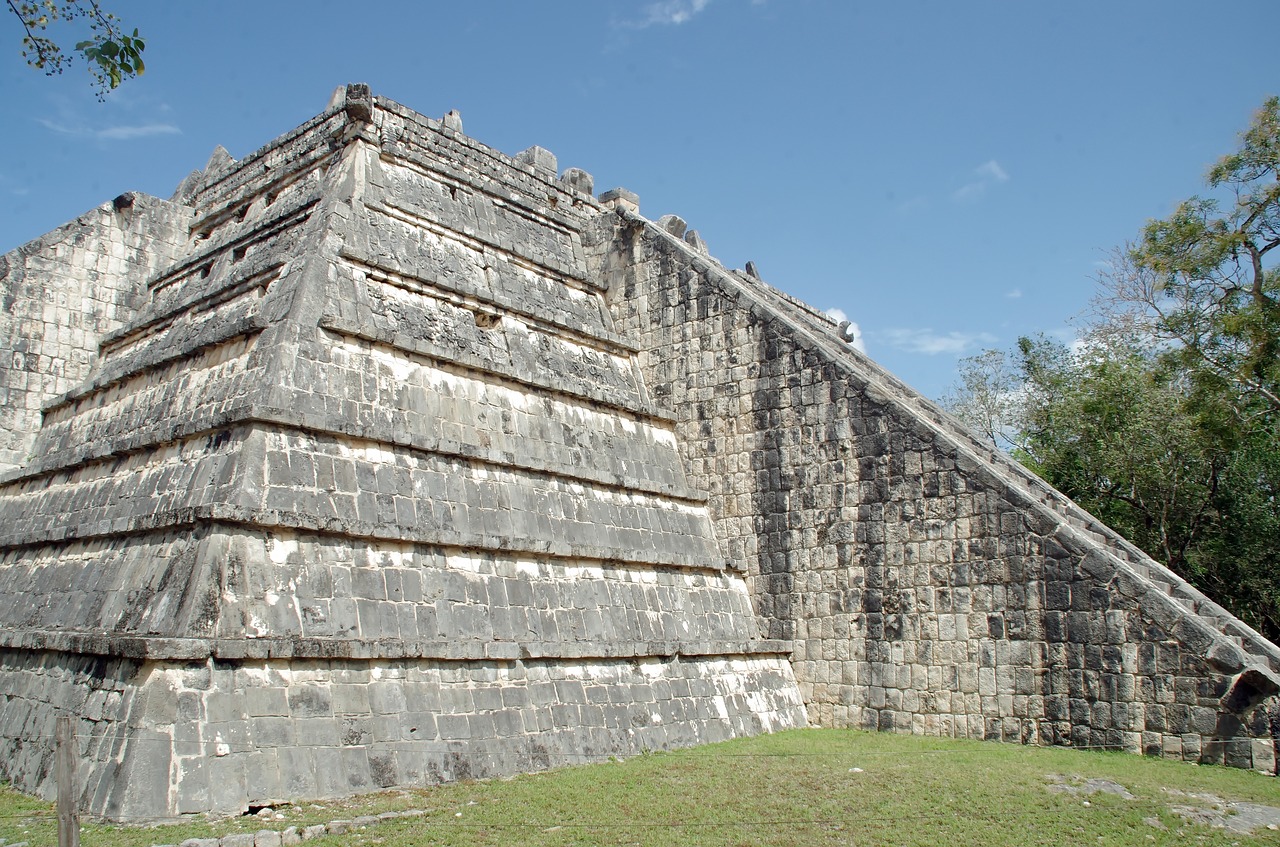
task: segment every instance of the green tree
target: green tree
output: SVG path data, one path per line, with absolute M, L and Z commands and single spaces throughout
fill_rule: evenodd
M 1112 324 L 1094 326 L 1076 350 L 1051 340 L 1022 338 L 1015 354 L 988 353 L 969 361 L 966 382 L 956 391 L 968 400 L 949 407 L 977 428 L 983 428 L 993 405 L 973 401 L 998 395 L 1009 401 L 996 405 L 1013 456 L 1156 559 L 1161 560 L 1266 636 L 1280 640 L 1280 441 L 1276 429 L 1261 418 L 1241 418 L 1228 398 L 1212 398 L 1161 342 Z M 1018 388 L 1011 392 L 993 360 L 1016 361 Z
M 1200 406 L 1188 381 L 1138 338 L 1105 332 L 1087 335 L 1082 349 L 1074 354 L 1063 345 L 1043 339 L 1020 339 L 1021 368 L 1026 382 L 1019 460 L 1157 559 L 1187 575 L 1202 546 L 1217 526 L 1220 484 L 1232 448 L 1230 428 Z
M 77 54 L 84 58 L 101 100 L 108 91 L 117 88 L 124 80 L 143 74 L 145 67 L 141 56 L 146 46 L 137 29 L 127 35 L 116 16 L 102 9 L 97 0 L 38 0 L 34 2 L 19 0 L 6 0 L 10 12 L 19 19 L 24 32 L 22 53 L 29 65 L 50 75 L 61 74 Z M 57 22 L 65 25 L 78 24 L 87 31 L 88 37 L 76 43 L 72 54 L 64 51 L 59 44 L 47 35 L 48 28 Z
M 1256 114 L 1237 151 L 1220 159 L 1208 172 L 1207 182 L 1214 196 L 1195 196 L 1181 203 L 1170 217 L 1148 223 L 1139 242 L 1118 253 L 1111 272 L 1105 278 L 1104 312 L 1127 312 L 1151 337 L 1167 341 L 1173 356 L 1210 396 L 1227 401 L 1244 418 L 1280 416 L 1280 277 L 1273 252 L 1280 243 L 1280 98 L 1270 96 Z
M 1124 326 L 1163 345 L 1160 366 L 1178 373 L 1188 386 L 1186 414 L 1220 455 L 1221 468 L 1213 498 L 1213 524 L 1178 567 L 1196 584 L 1274 640 L 1280 640 L 1280 554 L 1275 541 L 1280 531 L 1280 273 L 1276 259 L 1280 242 L 1280 97 L 1267 98 L 1241 137 L 1239 148 L 1213 165 L 1206 175 L 1210 196 L 1188 198 L 1166 219 L 1149 222 L 1139 242 L 1117 252 L 1111 271 L 1105 278 L 1101 326 Z
M 1191 580 L 1247 622 L 1280 644 L 1280 552 L 1277 548 L 1280 529 L 1280 432 L 1256 427 L 1246 434 L 1230 456 L 1221 481 L 1217 504 L 1220 516 L 1217 531 L 1207 538 L 1200 553 L 1189 562 Z

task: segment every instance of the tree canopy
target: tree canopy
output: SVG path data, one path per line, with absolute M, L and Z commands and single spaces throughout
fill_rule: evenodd
M 77 54 L 85 60 L 100 99 L 127 79 L 140 75 L 146 70 L 141 56 L 146 44 L 136 28 L 129 35 L 115 16 L 102 8 L 97 0 L 6 0 L 9 9 L 23 27 L 22 54 L 29 65 L 50 75 L 62 74 Z M 65 28 L 77 25 L 88 37 L 76 42 L 72 53 L 65 50 L 46 33 L 55 23 Z

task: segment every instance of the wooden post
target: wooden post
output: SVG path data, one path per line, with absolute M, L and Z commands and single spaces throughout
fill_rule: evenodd
M 80 829 L 78 811 L 78 801 L 79 797 L 76 772 L 78 752 L 75 740 L 73 718 L 69 716 L 59 716 L 56 723 L 55 772 L 57 791 L 58 847 L 80 847 Z

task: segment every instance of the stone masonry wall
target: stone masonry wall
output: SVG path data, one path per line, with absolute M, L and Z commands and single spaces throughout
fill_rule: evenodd
M 0 739 L 0 760 L 4 760 L 6 779 L 43 796 L 54 797 L 53 739 L 58 715 L 71 713 L 78 716 L 76 734 L 83 759 L 100 764 L 82 784 L 83 808 L 104 807 L 118 775 L 121 753 L 137 693 L 135 683 L 140 663 L 132 658 L 85 655 L 69 655 L 39 650 L 7 650 L 0 654 L 0 726 L 20 728 L 21 732 L 6 732 Z
M 236 163 L 221 151 L 177 193 L 189 206 L 182 252 L 138 281 L 136 310 L 102 339 L 86 339 L 94 369 L 44 406 L 33 458 L 0 482 L 0 662 L 0 736 L 16 753 L 0 769 L 20 790 L 48 790 L 44 726 L 67 713 L 108 746 L 84 747 L 85 811 L 118 819 L 243 810 L 252 805 L 536 769 L 798 726 L 806 720 L 784 641 L 760 638 L 742 573 L 726 566 L 703 495 L 686 484 L 672 417 L 652 406 L 631 345 L 613 331 L 600 283 L 587 268 L 579 230 L 600 211 L 584 174 L 558 179 L 553 155 L 535 148 L 513 159 L 462 137 L 456 115 L 436 123 L 350 85 L 323 114 Z M 128 705 L 92 727 L 84 664 L 119 669 L 109 681 Z
M 393 787 L 497 777 L 788 728 L 799 706 L 785 661 L 777 657 L 687 657 L 585 660 L 574 663 L 532 659 L 450 661 L 429 659 L 277 659 L 164 662 L 9 651 L 0 672 L 0 721 L 26 724 L 26 736 L 0 740 L 8 776 L 48 797 L 52 794 L 52 740 L 57 714 L 75 714 L 83 759 L 82 809 L 93 814 L 136 820 L 199 812 L 238 813 L 247 807 L 315 797 L 338 797 Z
M 616 329 L 640 346 L 645 380 L 657 402 L 674 413 L 691 485 L 709 491 L 716 532 L 731 558 L 745 558 L 756 608 L 769 637 L 795 639 L 793 665 L 812 720 L 821 725 L 1134 750 L 1275 771 L 1275 747 L 1268 721 L 1275 707 L 1275 677 L 1266 657 L 1249 656 L 1108 549 L 974 456 L 875 377 L 876 368 L 838 340 L 836 326 L 750 277 L 730 274 L 696 248 L 637 216 L 621 213 L 588 241 L 607 280 Z
M 28 462 L 44 404 L 83 381 L 95 363 L 100 339 L 126 322 L 145 301 L 147 279 L 170 261 L 187 237 L 188 210 L 154 198 L 130 194 L 95 209 L 35 241 L 0 256 L 0 286 L 5 296 L 0 318 L 0 438 L 0 473 Z

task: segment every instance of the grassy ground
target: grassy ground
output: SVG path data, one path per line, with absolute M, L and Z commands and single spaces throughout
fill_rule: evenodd
M 211 823 L 202 819 L 149 828 L 85 825 L 81 838 L 85 847 L 141 847 L 229 833 L 316 823 L 409 808 L 425 810 L 422 817 L 392 820 L 322 840 L 316 844 L 419 845 L 918 845 L 931 847 L 1061 845 L 1280 845 L 1280 831 L 1262 829 L 1247 835 L 1187 822 L 1170 811 L 1170 806 L 1202 803 L 1168 791 L 1214 794 L 1226 800 L 1280 806 L 1280 779 L 1232 769 L 1194 766 L 1127 755 L 831 730 L 798 731 L 505 780 L 372 795 L 353 801 L 298 805 L 277 810 L 285 819 L 268 822 L 249 817 Z M 57 844 L 52 807 L 6 790 L 0 793 L 0 839 L 42 847 Z M 1051 776 L 1110 779 L 1130 790 L 1133 800 L 1103 793 L 1086 796 L 1049 791 Z

